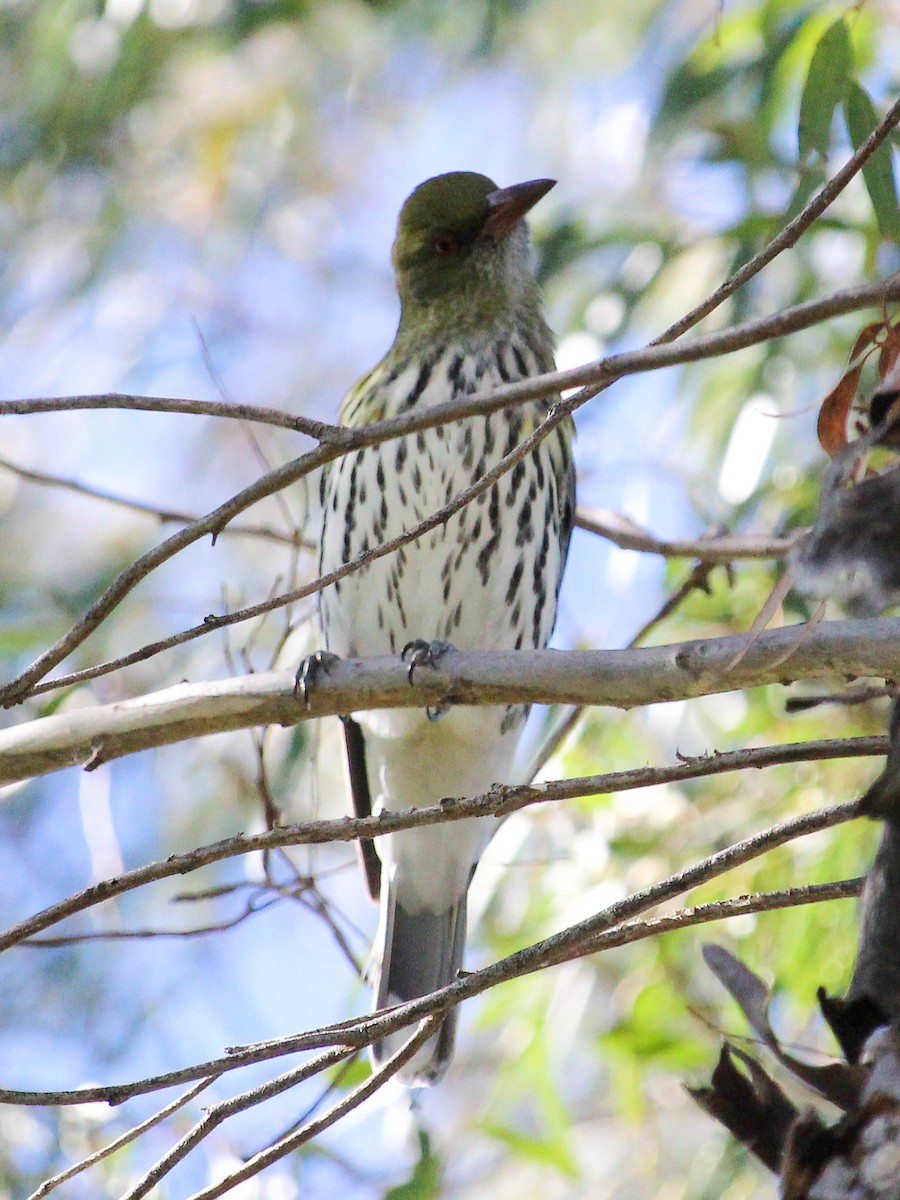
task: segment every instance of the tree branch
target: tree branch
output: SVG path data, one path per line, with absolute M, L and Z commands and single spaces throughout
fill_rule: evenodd
M 250 1158 L 239 1168 L 217 1183 L 194 1194 L 189 1200 L 213 1200 L 311 1140 L 353 1110 L 382 1087 L 434 1034 L 440 1025 L 438 1016 L 427 1016 L 400 1049 L 369 1077 L 336 1103 L 321 1116 L 310 1121 L 300 1129 L 288 1134 Z M 130 1192 L 123 1200 L 132 1200 Z
M 602 537 L 620 548 L 658 555 L 669 558 L 684 557 L 696 559 L 705 563 L 727 563 L 744 559 L 781 559 L 807 534 L 807 529 L 795 530 L 788 538 L 748 534 L 742 535 L 720 534 L 704 535 L 694 539 L 663 539 L 640 526 L 625 515 L 609 509 L 598 509 L 579 506 L 575 523 L 579 528 Z
M 230 1116 L 255 1106 L 340 1063 L 357 1052 L 354 1048 L 339 1047 L 326 1051 L 298 1067 L 292 1068 L 274 1079 L 208 1108 L 201 1119 L 181 1138 L 123 1195 L 122 1200 L 140 1200 L 202 1141 Z
M 41 1200 L 57 1187 L 71 1178 L 113 1154 L 126 1145 L 136 1140 L 149 1130 L 159 1124 L 192 1100 L 213 1083 L 218 1076 L 213 1076 L 201 1079 L 196 1085 L 145 1120 L 129 1129 L 119 1137 L 68 1168 L 48 1178 L 29 1196 L 26 1200 Z
M 335 437 L 342 438 L 343 434 L 341 427 L 269 407 L 220 401 L 157 397 L 118 393 L 106 393 L 59 397 L 4 400 L 0 401 L 0 417 L 8 415 L 32 415 L 42 413 L 79 410 L 128 410 L 234 419 L 270 425 L 307 435 L 320 442 L 326 442 Z
M 228 522 L 255 502 L 278 491 L 346 452 L 468 416 L 493 411 L 574 386 L 591 385 L 553 406 L 545 419 L 511 454 L 506 455 L 488 475 L 463 492 L 441 510 L 398 538 L 371 550 L 327 577 L 237 614 L 228 614 L 179 637 L 181 641 L 300 599 L 426 533 L 473 500 L 597 392 L 623 375 L 711 357 L 805 328 L 835 314 L 900 298 L 899 272 L 888 280 L 846 291 L 723 331 L 675 345 L 650 346 L 641 351 L 616 355 L 588 366 L 526 379 L 462 401 L 455 401 L 361 427 L 328 427 L 329 433 L 317 448 L 260 478 L 198 521 L 172 535 L 126 568 L 68 631 L 13 680 L 0 689 L 0 703 L 7 707 L 20 703 L 40 680 L 90 635 L 144 577 L 192 543 L 209 534 L 215 539 Z
M 235 1047 L 224 1057 L 127 1084 L 87 1087 L 69 1091 L 41 1092 L 0 1089 L 0 1102 L 28 1105 L 62 1105 L 95 1102 L 121 1103 L 128 1098 L 301 1051 L 365 1046 L 430 1015 L 442 1014 L 448 1007 L 506 981 L 599 949 L 640 939 L 662 930 L 658 923 L 634 920 L 642 913 L 754 859 L 791 840 L 832 827 L 860 815 L 858 802 L 850 802 L 791 818 L 744 839 L 659 882 L 618 901 L 576 925 L 466 976 L 433 994 L 380 1013 L 327 1026 L 310 1032 L 249 1046 Z M 746 897 L 713 903 L 720 906 L 719 916 L 758 909 L 742 907 L 755 899 Z M 803 889 L 792 889 L 786 903 L 806 903 L 823 896 Z M 821 885 L 841 889 L 840 895 L 854 894 L 859 881 L 850 884 Z M 713 919 L 713 906 L 703 906 Z M 670 914 L 668 921 L 686 918 Z
M 207 734 L 274 723 L 289 726 L 308 719 L 369 709 L 439 707 L 446 704 L 485 705 L 520 703 L 599 705 L 626 708 L 833 675 L 900 678 L 900 617 L 828 622 L 819 625 L 800 643 L 797 626 L 762 633 L 748 649 L 746 635 L 624 650 L 590 651 L 447 652 L 433 669 L 417 672 L 411 685 L 407 667 L 396 657 L 342 661 L 320 676 L 305 708 L 294 696 L 294 677 L 290 672 L 277 671 L 200 684 L 182 684 L 143 697 L 51 715 L 0 731 L 0 783 L 10 783 L 75 764 L 89 769 L 123 755 Z M 730 666 L 740 651 L 746 651 L 736 666 Z
M 0 456 L 0 467 L 24 481 L 43 486 L 67 491 L 152 518 L 162 524 L 170 523 L 191 524 L 201 519 L 197 515 L 155 505 L 86 484 L 79 480 L 30 469 Z M 281 532 L 269 526 L 242 524 L 233 521 L 221 531 L 221 535 L 245 536 L 274 541 L 297 547 L 314 548 L 313 544 L 303 540 L 297 532 Z
M 767 245 L 733 274 L 714 292 L 693 310 L 670 327 L 663 336 L 667 340 L 674 339 L 696 324 L 731 296 L 778 255 L 795 244 L 803 234 L 833 202 L 877 150 L 888 138 L 900 120 L 900 99 L 898 99 L 846 163 L 836 173 L 778 233 Z
M 67 918 L 107 900 L 164 878 L 187 874 L 211 864 L 245 854 L 289 846 L 352 842 L 410 829 L 474 817 L 502 817 L 531 805 L 597 794 L 605 794 L 706 777 L 727 772 L 786 763 L 885 754 L 888 740 L 883 737 L 862 737 L 748 749 L 691 758 L 676 765 L 656 768 L 647 767 L 519 787 L 499 786 L 479 797 L 447 798 L 438 805 L 396 813 L 385 812 L 373 817 L 314 821 L 280 827 L 255 834 L 239 834 L 100 881 L 10 927 L 0 935 L 0 951 L 6 950 Z

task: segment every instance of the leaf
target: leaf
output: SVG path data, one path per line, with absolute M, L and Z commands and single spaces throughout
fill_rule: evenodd
M 875 1029 L 887 1024 L 887 1018 L 874 1000 L 867 993 L 847 999 L 829 996 L 821 986 L 817 994 L 821 1011 L 838 1042 L 848 1062 L 857 1063 L 864 1046 Z
M 756 1034 L 782 1064 L 798 1078 L 839 1107 L 849 1110 L 857 1101 L 859 1090 L 859 1077 L 857 1072 L 841 1063 L 834 1063 L 819 1067 L 805 1063 L 786 1052 L 782 1047 L 769 1021 L 768 1012 L 771 992 L 763 980 L 723 947 L 708 943 L 703 946 L 704 961 L 736 1001 Z
M 354 1059 L 343 1063 L 338 1063 L 328 1071 L 327 1076 L 332 1085 L 342 1092 L 347 1092 L 358 1085 L 371 1076 L 372 1068 L 370 1061 L 364 1053 Z
M 817 153 L 822 159 L 827 157 L 834 110 L 845 98 L 853 65 L 853 55 L 848 27 L 844 19 L 839 19 L 828 28 L 817 44 L 811 60 L 801 99 L 798 132 L 799 158 L 801 165 L 807 165 L 810 158 Z
M 753 1029 L 762 1040 L 771 1047 L 777 1040 L 768 1019 L 769 989 L 763 980 L 723 947 L 715 944 L 705 944 L 702 949 L 704 961 L 736 1001 Z
M 879 381 L 872 394 L 869 410 L 870 427 L 875 427 L 892 418 L 878 444 L 900 448 L 900 414 L 897 410 L 900 397 L 900 321 L 895 324 L 886 323 L 879 344 L 878 372 Z
M 510 1126 L 486 1121 L 483 1126 L 484 1131 L 508 1147 L 516 1156 L 538 1164 L 551 1167 L 572 1178 L 577 1178 L 579 1173 L 577 1160 L 568 1143 L 568 1131 L 561 1131 L 557 1137 L 549 1138 L 526 1134 Z
M 686 1089 L 702 1109 L 722 1124 L 772 1171 L 777 1173 L 790 1126 L 796 1117 L 797 1110 L 781 1089 L 754 1059 L 727 1043 L 723 1046 L 709 1086 Z M 745 1065 L 746 1075 L 736 1067 L 735 1058 Z
M 900 208 L 894 176 L 890 144 L 883 143 L 863 166 L 862 173 L 873 207 L 880 232 L 885 237 L 900 238 Z M 879 122 L 879 114 L 868 93 L 857 81 L 852 80 L 843 104 L 849 134 L 854 148 L 859 148 Z
M 895 391 L 900 390 L 900 320 L 894 324 L 887 323 L 884 328 L 884 335 L 880 343 L 878 370 L 881 388 Z
M 835 386 L 822 402 L 817 421 L 817 433 L 820 444 L 832 460 L 848 445 L 847 422 L 862 371 L 862 364 L 860 363 L 845 372 Z
M 879 335 L 883 334 L 886 327 L 882 320 L 865 326 L 856 338 L 850 357 L 850 366 L 822 403 L 817 422 L 817 434 L 821 445 L 833 460 L 848 444 L 847 425 L 863 366 L 871 348 L 879 343 Z M 884 350 L 880 358 L 884 362 Z M 888 330 L 893 333 L 892 327 L 887 326 Z
M 437 1200 L 441 1193 L 441 1160 L 432 1153 L 428 1133 L 420 1129 L 418 1134 L 419 1146 L 419 1157 L 408 1180 L 403 1183 L 389 1189 L 384 1196 L 384 1200 Z

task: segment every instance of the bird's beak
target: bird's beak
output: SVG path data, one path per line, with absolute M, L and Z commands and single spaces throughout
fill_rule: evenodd
M 489 238 L 496 242 L 503 240 L 515 226 L 554 185 L 557 181 L 548 179 L 538 179 L 495 190 L 487 196 L 488 214 L 478 236 L 478 240 Z

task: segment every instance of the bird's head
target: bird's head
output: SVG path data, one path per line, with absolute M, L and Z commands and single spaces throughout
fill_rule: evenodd
M 492 318 L 517 309 L 525 293 L 536 292 L 529 255 L 529 241 L 524 216 L 554 185 L 554 180 L 540 179 L 500 189 L 485 175 L 469 172 L 452 172 L 426 180 L 408 197 L 400 213 L 392 257 L 405 320 L 414 319 L 420 314 L 447 311 L 467 317 L 471 323 L 489 324 Z

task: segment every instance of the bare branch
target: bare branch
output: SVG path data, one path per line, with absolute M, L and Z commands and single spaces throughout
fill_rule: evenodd
M 669 328 L 663 336 L 666 341 L 676 338 L 695 325 L 738 290 L 778 255 L 795 244 L 802 235 L 831 204 L 889 136 L 900 120 L 900 98 L 891 107 L 872 132 L 844 165 L 773 239 L 699 305 Z
M 621 548 L 655 554 L 668 558 L 683 557 L 694 558 L 706 563 L 726 563 L 743 559 L 781 559 L 806 535 L 807 529 L 796 530 L 791 536 L 782 538 L 763 535 L 738 535 L 718 534 L 691 539 L 662 539 L 649 532 L 624 515 L 608 509 L 592 509 L 581 506 L 577 509 L 576 526 L 601 536 Z
M 658 768 L 647 767 L 519 787 L 498 787 L 479 797 L 446 799 L 440 805 L 369 817 L 307 822 L 253 834 L 243 833 L 137 868 L 92 885 L 10 927 L 0 935 L 0 952 L 17 944 L 68 917 L 151 882 L 193 872 L 205 866 L 237 856 L 287 846 L 357 841 L 403 830 L 474 817 L 500 817 L 534 804 L 684 781 L 733 771 L 792 762 L 885 754 L 888 740 L 883 737 L 863 737 L 749 749 L 691 758 L 676 765 Z
M 114 581 L 88 609 L 76 624 L 12 682 L 0 689 L 0 700 L 6 707 L 20 702 L 34 684 L 87 638 L 117 606 L 130 591 L 151 572 L 185 548 L 207 535 L 217 536 L 233 517 L 257 501 L 294 482 L 329 458 L 329 450 L 320 447 L 270 473 L 235 495 L 201 519 L 173 534 L 136 560 L 118 575 Z
M 316 437 L 328 448 L 326 459 L 423 430 L 469 417 L 483 415 L 572 388 L 608 385 L 620 378 L 715 357 L 807 329 L 831 318 L 867 308 L 878 307 L 900 299 L 900 273 L 794 306 L 779 312 L 670 346 L 659 339 L 673 336 L 670 330 L 642 349 L 620 353 L 570 369 L 533 376 L 480 393 L 359 427 L 335 426 L 265 408 L 178 399 L 159 399 L 134 395 L 61 397 L 48 399 L 0 401 L 0 417 L 6 414 L 53 411 L 68 408 L 110 408 L 206 413 L 260 420 L 290 428 L 296 423 L 298 430 Z M 277 420 L 267 420 L 270 412 Z
M 306 707 L 295 699 L 293 674 L 282 670 L 199 684 L 182 684 L 143 697 L 48 716 L 0 731 L 0 783 L 9 783 L 74 764 L 89 768 L 136 751 L 213 733 L 273 723 L 289 726 L 308 719 L 369 709 L 522 703 L 602 705 L 626 708 L 833 675 L 884 678 L 900 678 L 900 617 L 822 623 L 799 645 L 796 625 L 763 633 L 748 650 L 745 635 L 626 650 L 482 652 L 448 651 L 433 670 L 417 673 L 413 685 L 399 657 L 341 661 L 318 681 Z M 735 667 L 729 666 L 743 648 L 747 651 Z
M 40 1092 L 0 1089 L 0 1102 L 28 1105 L 62 1105 L 101 1101 L 117 1104 L 131 1097 L 300 1051 L 336 1047 L 363 1047 L 429 1015 L 443 1013 L 448 1007 L 508 980 L 593 951 L 601 937 L 615 938 L 622 924 L 791 840 L 832 827 L 861 815 L 856 801 L 792 818 L 740 841 L 659 882 L 618 901 L 576 925 L 460 979 L 430 996 L 366 1017 L 335 1024 L 314 1031 L 251 1046 L 233 1048 L 228 1056 L 123 1085 L 95 1086 L 68 1091 Z M 624 940 L 636 940 L 640 933 L 637 926 Z M 729 915 L 736 915 L 740 901 L 734 901 Z M 802 889 L 791 889 L 791 893 L 798 896 Z
M 240 1168 L 216 1184 L 193 1195 L 189 1200 L 213 1200 L 311 1140 L 357 1107 L 382 1087 L 417 1051 L 435 1032 L 440 1024 L 440 1016 L 428 1016 L 402 1047 L 366 1080 L 320 1117 L 312 1120 L 300 1129 L 284 1137 L 246 1161 Z M 133 1197 L 129 1194 L 122 1200 L 138 1200 L 137 1194 Z
M 343 1061 L 358 1052 L 354 1048 L 340 1047 L 329 1050 L 267 1082 L 208 1108 L 199 1122 L 170 1148 L 123 1196 L 121 1200 L 139 1200 L 144 1196 L 218 1126 L 229 1117 L 263 1102 Z
M 748 914 L 772 911 L 838 899 L 857 898 L 862 892 L 864 878 L 859 877 L 847 880 L 793 887 L 776 891 L 750 894 L 718 901 L 713 901 L 653 918 L 624 922 L 607 931 L 585 939 L 583 943 L 573 948 L 570 958 L 576 958 L 696 925 Z
M 537 428 L 476 481 L 435 512 L 395 537 L 375 545 L 335 570 L 305 585 L 262 602 L 222 616 L 208 616 L 200 625 L 144 647 L 123 658 L 78 673 L 79 680 L 93 678 L 151 656 L 209 632 L 251 619 L 305 598 L 359 570 L 366 565 L 392 553 L 446 522 L 449 518 L 491 488 L 495 482 L 526 456 L 555 428 L 567 418 L 569 412 L 557 404 Z M 0 687 L 0 701 L 7 692 L 17 698 L 4 701 L 8 706 L 26 695 L 20 690 L 29 671 L 36 680 L 54 665 L 51 661 L 67 638 L 75 640 L 69 650 L 85 639 L 101 621 L 93 619 L 90 609 L 88 614 L 52 649 L 4 689 Z M 74 681 L 70 675 L 66 680 L 28 689 L 33 695 Z M 107 592 L 106 597 L 120 585 L 124 572 Z M 137 562 L 147 564 L 151 555 L 146 555 Z M 154 563 L 145 573 L 160 563 Z
M 106 1158 L 137 1139 L 150 1129 L 161 1123 L 200 1094 L 213 1083 L 218 1075 L 202 1079 L 194 1087 L 159 1110 L 149 1118 L 128 1130 L 123 1134 L 97 1151 L 65 1170 L 47 1179 L 29 1196 L 26 1200 L 41 1200 L 61 1184 Z
M 860 816 L 859 802 L 853 801 L 791 819 L 742 840 L 661 881 L 616 902 L 600 912 L 560 932 L 462 978 L 433 994 L 386 1011 L 384 1017 L 374 1016 L 367 1021 L 368 1036 L 375 1040 L 424 1017 L 512 979 L 579 957 L 689 924 L 755 911 L 859 895 L 863 881 L 859 879 L 814 887 L 791 888 L 779 893 L 712 902 L 693 911 L 700 914 L 695 921 L 681 914 L 636 923 L 634 918 L 789 841 Z M 370 1026 L 380 1022 L 376 1033 Z M 391 1025 L 380 1025 L 391 1017 Z
M 173 523 L 190 524 L 200 519 L 197 515 L 162 507 L 117 494 L 84 483 L 75 479 L 29 469 L 0 456 L 0 467 L 24 481 L 68 491 L 153 518 L 161 523 Z M 221 531 L 222 535 L 247 536 L 310 548 L 312 543 L 304 542 L 297 533 L 283 533 L 269 526 L 251 525 L 232 522 Z
M 272 408 L 231 402 L 145 396 L 117 393 L 45 398 L 0 400 L 0 417 L 8 415 L 23 415 L 76 410 L 130 410 L 234 419 L 271 425 L 309 436 L 320 442 L 327 442 L 334 436 L 342 437 L 341 427 Z
M 708 903 L 649 920 L 625 922 L 572 946 L 564 961 L 616 947 L 675 930 L 736 916 L 858 896 L 862 885 L 861 878 L 757 894 Z M 190 1200 L 214 1200 L 300 1147 L 355 1108 L 383 1085 L 431 1034 L 439 1025 L 443 1006 L 429 1016 L 402 1049 L 364 1083 L 320 1117 L 279 1140 L 248 1160 L 236 1171 L 214 1185 L 194 1195 Z M 297 1072 L 289 1072 L 272 1082 L 217 1106 L 132 1189 L 122 1200 L 139 1200 L 195 1145 L 225 1118 L 293 1085 Z M 428 998 L 435 1003 L 449 988 Z
M 67 633 L 0 691 L 0 702 L 9 707 L 22 701 L 41 678 L 85 640 L 143 578 L 187 546 L 209 534 L 217 536 L 228 522 L 255 502 L 274 493 L 349 450 L 380 443 L 385 440 L 468 416 L 485 413 L 541 396 L 554 394 L 561 388 L 590 385 L 554 406 L 540 426 L 486 476 L 433 516 L 399 538 L 378 547 L 329 576 L 237 615 L 217 618 L 181 636 L 183 642 L 214 628 L 253 616 L 306 596 L 369 562 L 421 536 L 474 499 L 584 403 L 623 375 L 712 357 L 796 331 L 843 312 L 900 298 L 899 272 L 887 280 L 849 290 L 720 332 L 699 337 L 675 346 L 655 345 L 640 351 L 616 355 L 587 366 L 528 379 L 498 388 L 483 397 L 476 396 L 353 429 L 331 427 L 319 447 L 256 481 L 198 521 L 165 540 L 126 568 Z

